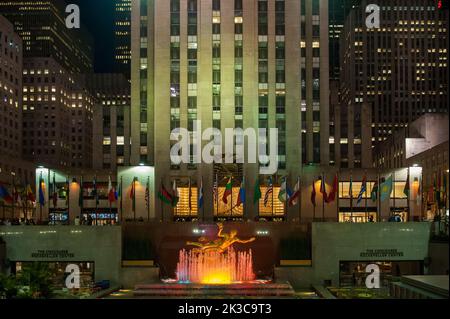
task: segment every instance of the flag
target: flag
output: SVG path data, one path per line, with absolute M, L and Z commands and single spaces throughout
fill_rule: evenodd
M 97 187 L 96 181 L 96 176 L 94 176 L 93 183 L 93 190 L 92 194 L 94 197 L 96 204 L 97 206 L 99 203 L 99 199 Z
M 55 172 L 54 172 L 53 176 L 52 185 L 52 200 L 54 208 L 56 208 L 58 199 L 58 195 L 57 192 Z
M 45 191 L 46 187 L 45 182 L 42 176 L 42 172 L 40 173 L 39 184 L 39 203 L 42 207 L 43 206 L 45 205 Z
M 294 206 L 298 204 L 298 200 L 300 196 L 300 179 L 298 176 L 297 182 L 294 188 L 293 192 L 291 196 L 289 196 L 289 206 Z
M 158 198 L 163 202 L 167 204 L 172 205 L 173 201 L 173 197 L 168 191 L 165 187 L 163 183 L 161 183 L 161 187 L 159 192 L 158 193 Z
M 311 201 L 314 207 L 316 206 L 316 192 L 315 185 L 315 181 L 313 178 L 312 188 L 311 197 Z
M 407 174 L 407 179 L 405 183 L 405 186 L 403 192 L 409 199 L 410 191 L 410 181 L 409 170 Z
M 338 175 L 336 174 L 334 178 L 333 183 L 332 189 L 328 196 L 328 203 L 335 201 L 336 195 L 338 191 Z
M 286 203 L 288 199 L 287 186 L 287 182 L 286 177 L 283 177 L 281 185 L 278 196 L 279 201 L 283 203 Z
M 13 202 L 13 198 L 9 193 L 7 189 L 2 185 L 0 185 L 0 200 L 2 200 L 7 203 L 11 203 Z
M 27 184 L 26 191 L 26 200 L 27 200 L 33 203 L 36 201 L 35 195 L 32 189 L 30 184 Z
M 174 180 L 172 190 L 173 197 L 172 198 L 172 206 L 175 207 L 178 205 L 179 199 L 179 195 L 176 180 Z
M 360 191 L 358 195 L 357 204 L 358 205 L 360 204 L 363 199 L 363 197 L 367 190 L 367 179 L 366 174 L 363 178 L 363 179 Z
M 115 189 L 112 185 L 111 177 L 109 175 L 108 188 L 108 200 L 110 204 L 111 204 L 117 200 L 116 195 Z
M 20 206 L 22 203 L 22 199 L 20 195 L 20 193 L 16 185 L 14 185 L 13 194 L 14 202 Z
M 146 207 L 148 210 L 150 203 L 149 204 L 150 199 L 150 179 L 148 176 L 148 178 L 145 191 L 145 197 Z
M 116 198 L 116 201 L 118 198 L 122 198 L 122 186 L 120 182 L 118 190 L 115 194 Z
M 389 198 L 393 188 L 393 176 L 391 175 L 386 181 L 381 184 L 380 189 L 380 200 L 383 201 Z
M 203 180 L 202 178 L 200 185 L 199 196 L 198 201 L 198 205 L 199 209 L 203 208 L 204 203 L 203 190 Z
M 376 181 L 373 186 L 371 192 L 371 200 L 374 202 L 376 202 L 378 197 L 378 181 Z
M 214 204 L 215 206 L 218 201 L 218 195 L 219 197 L 218 190 L 218 175 L 216 174 L 213 186 L 213 196 Z
M 259 178 L 257 177 L 254 188 L 254 197 L 253 199 L 255 205 L 262 197 L 262 195 L 260 185 Z
M 226 185 L 225 190 L 223 195 L 222 200 L 225 204 L 228 204 L 228 198 L 231 194 L 232 196 L 232 179 L 230 176 L 230 178 Z
M 267 207 L 269 202 L 270 196 L 271 195 L 273 195 L 273 185 L 272 178 L 273 177 L 269 176 L 268 183 L 268 188 L 265 194 L 264 201 L 264 206 Z
M 130 198 L 132 201 L 132 212 L 135 212 L 136 210 L 136 188 L 135 190 L 136 177 L 133 177 L 133 180 L 131 185 Z
M 246 200 L 245 184 L 245 180 L 243 177 L 243 180 L 241 184 L 239 192 L 236 206 L 238 207 L 242 205 L 243 204 L 245 204 Z
M 320 179 L 321 182 L 320 191 L 323 197 L 323 201 L 327 203 L 328 203 L 328 196 L 326 192 L 326 186 L 325 177 L 323 173 Z

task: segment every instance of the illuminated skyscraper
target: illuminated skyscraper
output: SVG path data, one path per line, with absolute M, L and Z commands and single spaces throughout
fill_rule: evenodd
M 131 68 L 131 0 L 115 0 L 114 32 L 114 40 L 115 50 L 114 54 L 115 66 L 115 72 L 123 73 L 128 77 L 130 76 Z
M 381 0 L 377 2 L 381 10 L 380 28 L 367 29 L 365 7 L 373 2 L 363 0 L 360 6 L 355 7 L 347 18 L 341 38 L 341 72 L 340 76 L 341 112 L 342 129 L 339 137 L 336 133 L 335 139 L 341 142 L 342 153 L 335 156 L 342 161 L 348 162 L 348 166 L 360 166 L 372 145 L 384 140 L 398 128 L 404 127 L 425 113 L 448 113 L 448 10 L 437 10 L 436 0 L 407 0 L 395 1 Z M 364 115 L 367 111 L 371 114 L 372 124 L 371 143 L 364 145 L 364 133 L 368 125 Z
M 258 165 L 253 164 L 221 165 L 193 164 L 171 165 L 169 154 L 171 143 L 169 138 L 171 130 L 180 127 L 192 130 L 194 121 L 201 120 L 204 128 L 213 127 L 219 129 L 224 133 L 226 128 L 279 128 L 279 175 L 299 176 L 303 164 L 315 163 L 329 165 L 329 109 L 329 80 L 328 1 L 310 0 L 301 1 L 261 0 L 213 0 L 209 1 L 191 0 L 132 0 L 132 88 L 131 135 L 132 141 L 131 164 L 147 163 L 155 166 L 157 184 L 176 180 L 179 185 L 187 185 L 198 181 L 201 175 L 205 189 L 212 189 L 217 174 L 219 186 L 223 188 L 229 175 L 235 176 L 233 187 L 239 189 L 239 181 L 243 176 L 250 190 L 258 177 Z M 213 205 L 212 195 L 209 191 L 205 196 L 205 211 L 216 216 L 222 214 Z M 253 201 L 247 201 L 244 214 L 251 214 L 259 210 L 253 208 Z M 156 214 L 161 216 L 162 207 L 158 203 L 155 207 Z M 278 178 L 273 180 L 276 185 L 282 181 Z M 266 183 L 266 178 L 261 177 L 261 184 Z M 233 202 L 238 198 L 234 193 Z
M 68 29 L 65 24 L 66 15 L 65 10 L 66 3 L 62 0 L 23 1 L 19 0 L 0 1 L 0 13 L 13 23 L 16 32 L 23 38 L 24 58 L 29 57 L 39 57 L 46 58 L 51 57 L 64 68 L 73 73 L 87 73 L 93 71 L 93 52 L 92 41 L 89 34 L 85 32 L 83 27 L 79 29 Z

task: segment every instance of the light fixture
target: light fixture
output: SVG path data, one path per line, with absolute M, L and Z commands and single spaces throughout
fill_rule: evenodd
M 77 179 L 74 177 L 73 176 L 72 183 L 77 183 Z
M 415 163 L 414 165 L 413 163 L 413 167 L 419 167 L 419 164 Z

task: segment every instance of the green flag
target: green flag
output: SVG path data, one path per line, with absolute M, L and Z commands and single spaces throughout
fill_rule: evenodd
M 380 200 L 383 201 L 389 198 L 393 188 L 393 176 L 391 175 L 386 181 L 381 184 L 380 191 Z
M 409 199 L 410 189 L 410 183 L 409 172 L 407 178 L 403 192 Z
M 375 183 L 371 191 L 371 200 L 374 202 L 376 202 L 378 197 L 378 182 L 375 182 Z
M 254 193 L 254 202 L 255 204 L 261 199 L 262 195 L 260 187 L 260 183 L 258 178 L 255 184 Z

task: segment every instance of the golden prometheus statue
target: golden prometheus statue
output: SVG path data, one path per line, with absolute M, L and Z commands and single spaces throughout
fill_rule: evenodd
M 247 240 L 238 239 L 236 230 L 231 230 L 230 233 L 223 233 L 223 223 L 217 223 L 219 230 L 217 234 L 218 238 L 212 241 L 208 241 L 208 239 L 204 237 L 199 238 L 198 242 L 187 242 L 186 244 L 190 246 L 194 246 L 199 247 L 192 250 L 195 252 L 215 252 L 224 253 L 229 247 L 235 243 L 239 243 L 244 244 L 252 242 L 257 238 L 253 237 Z

